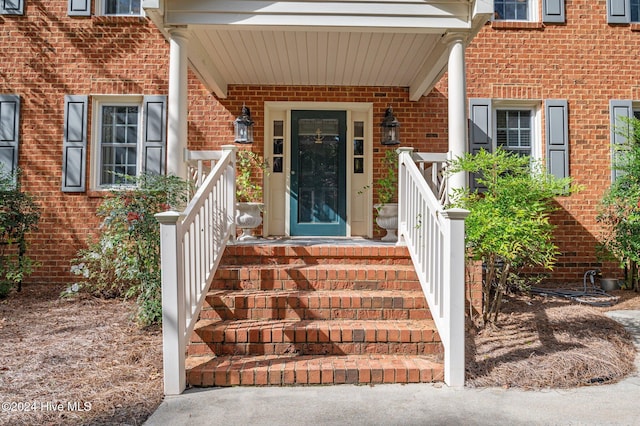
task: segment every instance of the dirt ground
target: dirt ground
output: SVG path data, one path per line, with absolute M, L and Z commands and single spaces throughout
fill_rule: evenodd
M 140 425 L 162 401 L 162 354 L 160 329 L 140 330 L 129 320 L 134 306 L 130 302 L 108 301 L 84 297 L 78 300 L 59 299 L 62 287 L 48 285 L 26 285 L 22 293 L 14 293 L 0 304 L 0 399 L 2 405 L 0 424 L 23 425 L 43 424 Z M 640 294 L 628 291 L 617 291 L 620 301 L 611 308 L 595 308 L 562 299 L 537 296 L 512 296 L 506 304 L 498 328 L 468 333 L 468 386 L 495 386 L 529 388 L 558 388 L 611 383 L 631 373 L 635 352 L 627 334 L 618 324 L 604 316 L 605 309 L 640 309 Z

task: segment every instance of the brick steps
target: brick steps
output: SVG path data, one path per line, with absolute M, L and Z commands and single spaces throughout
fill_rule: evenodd
M 207 355 L 270 354 L 283 355 L 293 353 L 304 355 L 341 355 L 353 353 L 406 354 L 441 354 L 441 345 L 433 322 L 428 320 L 412 321 L 396 321 L 382 320 L 378 321 L 324 320 L 312 321 L 281 320 L 243 321 L 222 321 L 211 320 L 198 322 L 187 355 Z
M 335 264 L 336 265 L 319 264 L 292 266 L 288 264 L 243 265 L 229 265 L 225 264 L 219 268 L 211 285 L 212 289 L 276 290 L 306 290 L 310 291 L 331 290 L 420 290 L 420 286 L 413 266 L 401 264 L 397 265 Z
M 443 380 L 443 367 L 434 357 L 426 356 L 386 355 L 375 354 L 336 356 L 302 356 L 291 354 L 287 356 L 269 355 L 204 357 L 192 357 L 188 359 L 188 383 L 194 386 L 268 386 L 353 384 L 414 383 L 428 383 Z
M 443 381 L 442 345 L 406 248 L 373 243 L 369 246 L 349 245 L 347 240 L 345 245 L 241 245 L 229 246 L 214 279 L 187 349 L 187 381 L 190 386 L 281 385 L 300 385 L 358 383 L 410 383 Z
M 322 319 L 326 320 L 341 319 L 363 320 L 384 319 L 430 319 L 430 313 L 426 306 L 426 302 L 421 291 L 399 291 L 377 290 L 356 292 L 347 290 L 325 291 L 239 290 L 220 290 L 214 289 L 208 294 L 200 316 L 201 319 L 234 320 L 255 319 Z

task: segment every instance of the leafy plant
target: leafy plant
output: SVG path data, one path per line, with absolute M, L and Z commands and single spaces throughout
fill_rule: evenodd
M 600 203 L 597 221 L 603 225 L 601 234 L 602 240 L 601 248 L 606 254 L 610 254 L 625 267 L 626 288 L 633 288 L 638 290 L 638 265 L 640 261 L 640 120 L 635 118 L 624 120 L 616 130 L 627 141 L 615 147 L 613 168 L 620 172 L 617 178 L 605 193 Z
M 383 174 L 375 182 L 377 190 L 378 198 L 379 203 L 383 205 L 392 202 L 396 199 L 397 195 L 398 178 L 397 174 L 398 162 L 398 155 L 395 149 L 385 150 L 385 155 L 382 160 L 382 166 Z
M 238 202 L 262 202 L 263 190 L 262 185 L 258 182 L 259 176 L 255 173 L 261 169 L 265 174 L 268 169 L 268 163 L 257 153 L 247 150 L 239 150 L 236 156 L 236 198 Z
M 97 215 L 103 219 L 98 240 L 91 243 L 88 248 L 79 251 L 70 270 L 81 279 L 67 293 L 80 289 L 101 297 L 111 297 L 136 298 L 138 307 L 136 315 L 138 322 L 144 326 L 160 323 L 162 315 L 161 306 L 160 234 L 158 222 L 153 215 L 171 209 L 179 209 L 187 203 L 188 185 L 181 179 L 173 176 L 143 175 L 137 178 L 125 177 L 135 184 L 132 188 L 113 190 L 98 208 Z
M 21 190 L 20 172 L 10 173 L 0 170 L 0 298 L 5 298 L 16 284 L 17 290 L 21 291 L 23 279 L 32 273 L 34 268 L 38 263 L 26 256 L 27 246 L 26 237 L 28 233 L 36 230 L 40 217 L 40 208 L 31 195 Z
M 479 184 L 487 189 L 482 192 L 459 189 L 452 194 L 453 206 L 468 209 L 470 213 L 465 222 L 468 256 L 474 260 L 482 260 L 486 271 L 483 287 L 482 325 L 497 321 L 503 296 L 510 285 L 523 285 L 521 269 L 531 267 L 541 267 L 548 270 L 553 268 L 558 250 L 552 240 L 554 227 L 548 219 L 554 208 L 551 202 L 556 195 L 578 190 L 570 185 L 570 178 L 558 179 L 546 173 L 539 163 L 532 163 L 529 157 L 517 155 L 498 148 L 494 154 L 483 150 L 476 154 L 468 154 L 453 161 L 447 173 L 454 173 L 462 171 L 476 173 Z

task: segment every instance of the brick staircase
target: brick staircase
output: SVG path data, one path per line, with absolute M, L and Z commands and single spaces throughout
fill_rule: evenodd
M 372 243 L 365 245 L 237 245 L 228 247 L 211 287 L 187 351 L 187 382 L 189 386 L 286 385 L 397 383 L 433 382 L 443 380 L 442 347 L 406 248 Z

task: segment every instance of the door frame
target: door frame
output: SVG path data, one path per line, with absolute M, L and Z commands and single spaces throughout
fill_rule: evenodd
M 264 156 L 272 165 L 273 149 L 273 138 L 271 122 L 276 117 L 284 117 L 284 135 L 285 145 L 284 154 L 285 158 L 284 165 L 284 212 L 290 212 L 291 182 L 290 183 L 291 164 L 291 110 L 326 110 L 345 111 L 347 120 L 346 203 L 347 216 L 346 221 L 346 237 L 352 236 L 351 222 L 354 196 L 358 194 L 360 198 L 358 202 L 370 206 L 365 217 L 366 223 L 365 237 L 373 237 L 373 215 L 372 211 L 373 189 L 370 184 L 373 180 L 373 103 L 339 102 L 264 102 Z M 363 177 L 368 184 L 356 187 L 352 184 L 353 166 L 353 125 L 354 116 L 364 117 L 365 127 L 365 172 Z M 272 188 L 271 179 L 267 175 L 264 182 L 265 205 L 263 229 L 264 236 L 276 235 L 270 228 L 270 207 L 274 201 L 271 196 Z M 286 213 L 284 228 L 285 235 L 290 237 L 290 216 Z

